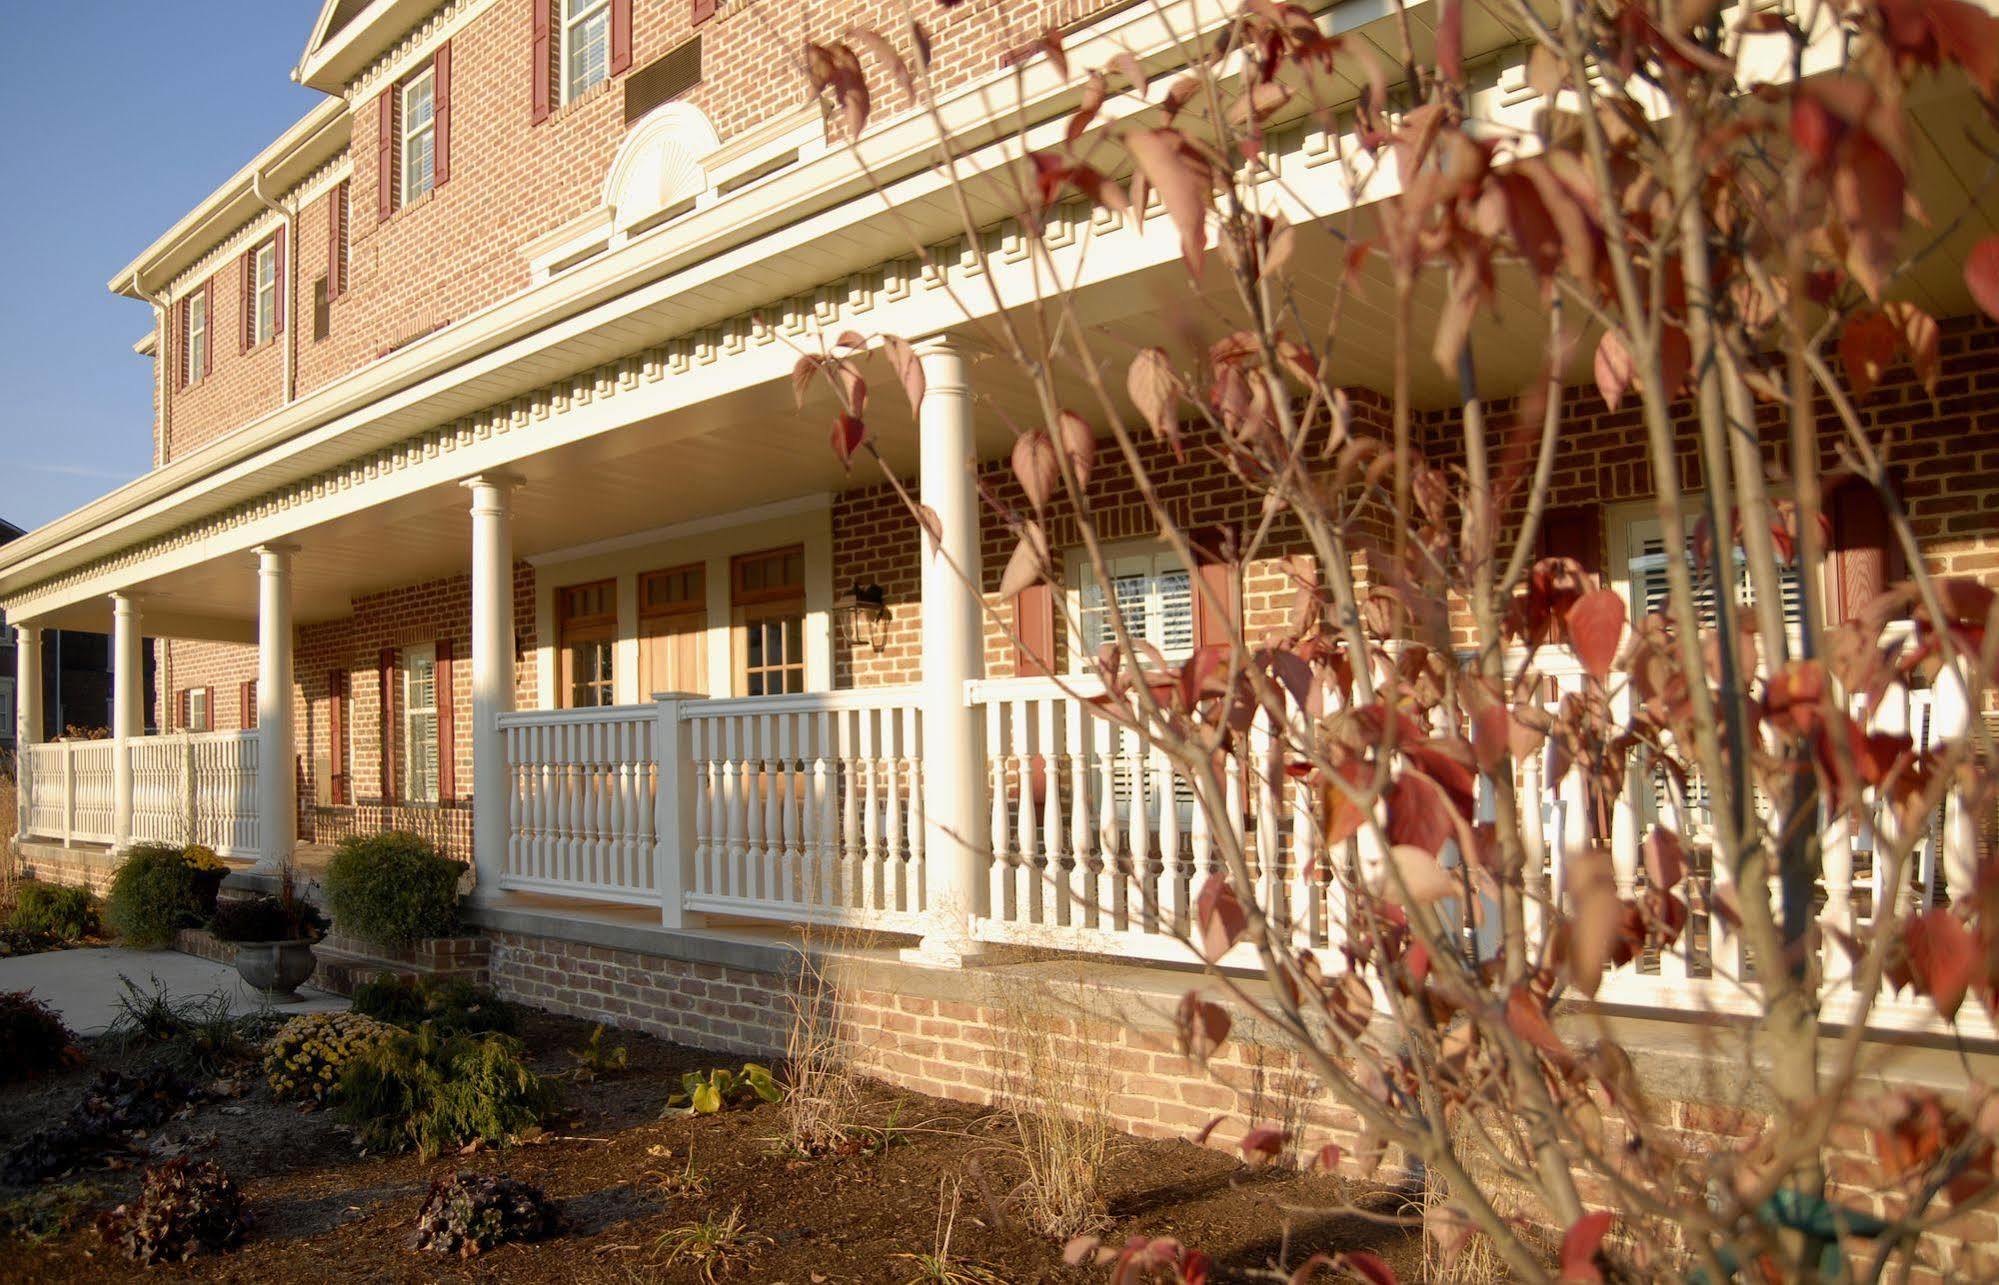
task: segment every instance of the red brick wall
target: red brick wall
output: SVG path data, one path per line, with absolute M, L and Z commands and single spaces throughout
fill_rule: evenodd
M 384 220 L 378 216 L 380 96 L 390 83 L 371 67 L 346 89 L 352 114 L 349 288 L 332 307 L 330 337 L 313 341 L 313 285 L 327 261 L 327 191 L 304 204 L 288 255 L 293 283 L 290 336 L 298 342 L 297 393 L 302 396 L 402 345 L 519 292 L 531 283 L 521 246 L 599 206 L 611 159 L 625 136 L 623 76 L 612 79 L 534 125 L 531 114 L 530 49 L 532 0 L 500 0 L 452 37 L 452 169 L 447 183 Z M 808 33 L 825 39 L 855 26 L 907 31 L 901 0 L 835 0 L 823 6 L 725 4 L 721 15 L 701 25 L 703 80 L 681 99 L 706 111 L 722 140 L 804 104 L 809 92 L 796 58 Z M 238 253 L 190 271 L 187 285 L 216 273 L 213 374 L 196 388 L 172 391 L 171 428 L 158 453 L 163 462 L 183 455 L 282 405 L 282 340 L 241 355 Z M 1004 57 L 1052 24 L 1070 24 L 1118 0 L 981 0 L 948 11 L 929 6 L 923 16 L 933 33 L 935 82 L 945 89 L 993 71 Z M 640 69 L 694 35 L 688 0 L 634 0 L 633 69 Z M 888 89 L 876 105 L 878 119 L 908 110 L 899 91 Z M 296 202 L 307 185 L 284 196 Z

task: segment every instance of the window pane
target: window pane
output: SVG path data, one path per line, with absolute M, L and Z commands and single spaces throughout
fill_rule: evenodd
M 1188 651 L 1194 647 L 1194 623 L 1191 579 L 1184 567 L 1162 572 L 1157 579 L 1160 630 L 1157 644 L 1168 653 Z
M 568 34 L 568 97 L 573 99 L 608 77 L 609 27 L 607 8 L 599 8 L 588 17 L 572 25 Z

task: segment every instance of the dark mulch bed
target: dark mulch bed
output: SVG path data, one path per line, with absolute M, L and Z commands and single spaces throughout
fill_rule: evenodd
M 785 1155 L 775 1146 L 776 1108 L 737 1109 L 712 1118 L 658 1117 L 681 1072 L 727 1063 L 723 1058 L 630 1034 L 606 1032 L 606 1042 L 627 1045 L 629 1070 L 591 1083 L 566 1082 L 546 1137 L 528 1144 L 434 1161 L 360 1156 L 329 1115 L 272 1103 L 263 1088 L 203 1104 L 135 1145 L 192 1150 L 225 1166 L 244 1188 L 258 1219 L 246 1242 L 230 1253 L 143 1272 L 106 1247 L 87 1226 L 41 1246 L 0 1243 L 0 1276 L 13 1282 L 130 1279 L 226 1281 L 697 1281 L 700 1273 L 686 1264 L 664 1267 L 654 1244 L 665 1231 L 736 1210 L 762 1244 L 727 1280 L 768 1283 L 903 1282 L 921 1278 L 911 1255 L 933 1251 L 941 1207 L 958 1191 L 952 1258 L 977 1263 L 999 1280 L 1022 1283 L 1103 1280 L 1105 1271 L 1065 1268 L 1060 1246 L 1019 1226 L 1004 1201 L 1015 1172 L 998 1141 L 1003 1121 L 981 1109 L 882 1087 L 879 1107 L 907 1132 L 880 1154 L 808 1161 Z M 1294 1265 L 1316 1250 L 1371 1249 L 1413 1280 L 1421 1253 L 1417 1237 L 1349 1215 L 1298 1212 L 1370 1197 L 1341 1179 L 1249 1169 L 1223 1154 L 1185 1142 L 1130 1142 L 1118 1154 L 1105 1240 L 1114 1244 L 1135 1233 L 1176 1236 L 1214 1256 L 1220 1281 L 1272 1266 L 1289 1222 L 1288 1260 Z M 564 1202 L 570 1229 L 554 1241 L 507 1247 L 465 1263 L 410 1250 L 414 1220 L 432 1176 L 453 1169 L 509 1172 Z M 0 1091 L 0 1148 L 65 1111 L 95 1070 L 122 1060 L 102 1046 L 84 1070 Z M 531 1012 L 522 1030 L 541 1072 L 563 1071 L 589 1035 L 589 1024 Z M 135 1155 L 74 1175 L 102 1188 L 96 1207 L 106 1209 L 137 1190 L 141 1158 Z M 663 1180 L 684 1170 L 690 1155 L 708 1187 L 704 1195 L 674 1195 Z M 21 1192 L 0 1187 L 0 1203 Z

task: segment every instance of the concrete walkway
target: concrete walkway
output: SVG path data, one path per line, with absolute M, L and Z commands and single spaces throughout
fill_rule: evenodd
M 233 966 L 173 951 L 138 951 L 119 948 L 95 948 L 53 951 L 31 956 L 0 959 L 0 991 L 31 991 L 36 998 L 54 1007 L 77 1035 L 101 1034 L 119 1014 L 119 1002 L 127 993 L 119 978 L 126 977 L 150 995 L 156 978 L 173 998 L 207 997 L 221 991 L 230 997 L 232 1011 L 239 1015 L 254 1013 L 267 1006 L 261 994 L 244 985 Z M 348 1000 L 303 986 L 298 993 L 302 1002 L 270 1006 L 281 1015 L 345 1010 Z

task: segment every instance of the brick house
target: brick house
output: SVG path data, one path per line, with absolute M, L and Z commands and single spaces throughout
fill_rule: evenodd
M 40 630 L 109 627 L 118 641 L 121 739 L 75 763 L 38 758 L 23 842 L 29 861 L 99 878 L 119 844 L 186 826 L 246 864 L 390 825 L 430 833 L 475 868 L 472 918 L 491 939 L 495 984 L 535 1002 L 721 1046 L 770 1050 L 792 925 L 843 923 L 879 933 L 857 1001 L 884 1073 L 931 1090 L 976 1096 L 981 992 L 953 969 L 981 948 L 1042 947 L 1125 961 L 1094 974 L 1131 997 L 1173 994 L 1179 950 L 1145 906 L 1183 915 L 1205 842 L 1163 768 L 1093 723 L 1016 652 L 974 594 L 936 567 L 891 488 L 841 470 L 825 443 L 825 406 L 794 412 L 788 378 L 799 347 L 848 329 L 922 337 L 929 392 L 919 418 L 881 412 L 882 450 L 939 516 L 945 550 L 982 576 L 997 614 L 1065 667 L 1089 646 L 1056 626 L 1103 592 L 1072 566 L 1064 603 L 996 600 L 1008 534 L 980 503 L 967 458 L 1007 487 L 1003 417 L 1009 396 L 955 336 L 988 296 L 961 286 L 977 272 L 929 160 L 929 122 L 884 110 L 870 152 L 902 219 L 946 251 L 926 274 L 791 66 L 800 19 L 722 0 L 327 0 L 295 75 L 329 97 L 115 276 L 111 289 L 151 308 L 157 467 L 144 478 L 0 550 L 0 590 L 31 672 Z M 1865 405 L 1906 472 L 1902 493 L 1935 569 L 1998 580 L 1999 328 L 1963 314 L 1946 324 L 1938 395 L 1893 381 Z M 1546 538 L 1643 603 L 1669 540 L 1652 521 L 1636 419 L 1579 390 Z M 1038 0 L 937 12 L 936 74 L 948 119 L 974 121 L 1029 34 L 1060 24 L 1078 64 L 1168 45 L 1150 4 Z M 1144 604 L 1148 636 L 1170 655 L 1217 627 L 1196 611 L 1191 576 L 1210 577 L 1251 637 L 1283 620 L 1289 597 L 1277 560 L 1181 567 L 1161 551 L 1142 508 L 1104 479 L 1103 507 L 1127 519 L 1114 590 Z M 1162 219 L 1143 231 L 1060 208 L 1048 234 L 1065 247 L 1091 241 L 1082 294 L 1121 338 L 1149 342 L 1177 283 L 1178 246 Z M 1119 1107 L 1133 1128 L 1167 1133 L 1208 1120 L 1212 1087 L 1173 1055 L 1159 1017 L 1126 1016 L 1122 1033 L 1153 1087 Z M 1168 475 L 1168 497 L 1190 529 L 1224 531 L 1254 520 L 1254 503 L 1197 451 Z M 1836 611 L 1891 575 L 1893 559 L 1857 500 L 1835 534 L 1837 580 L 1812 597 Z M 1731 1002 L 1672 961 L 1628 979 L 1624 999 L 1652 1012 Z M 1008 770 L 1046 759 L 1102 811 L 1022 808 Z M 1331 192 L 1326 136 L 1303 124 L 1270 141 L 1303 190 Z M 1494 114 L 1532 109 L 1505 33 L 1486 29 Z M 140 631 L 156 639 L 161 737 L 140 737 Z M 1145 849 L 1149 886 L 1089 864 L 1103 842 Z M 990 230 L 993 273 L 1025 281 L 1018 223 Z M 1023 75 L 1030 121 L 1064 110 L 1051 78 Z M 1338 3 L 1326 21 L 1361 34 L 1394 19 Z M 1381 419 L 1385 380 L 1351 389 L 1357 420 Z M 898 6 L 851 0 L 833 27 L 885 20 Z M 1951 314 L 1971 312 L 1960 284 L 1926 281 Z M 1452 390 L 1417 380 L 1441 429 Z M 1047 893 L 1042 870 L 1066 870 L 1077 903 Z M 1939 178 L 1932 213 L 1969 199 Z M 1507 368 L 1502 318 L 1483 344 Z M 1889 1024 L 1930 1019 L 1884 1004 Z

